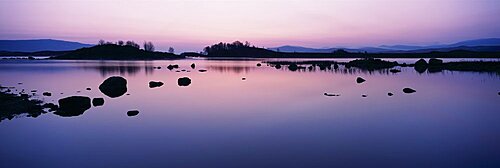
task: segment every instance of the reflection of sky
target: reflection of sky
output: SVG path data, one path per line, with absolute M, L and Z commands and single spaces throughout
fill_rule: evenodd
M 222 41 L 247 40 L 258 46 L 272 47 L 287 44 L 313 47 L 358 46 L 389 44 L 418 44 L 447 43 L 468 39 L 500 36 L 500 2 L 496 0 L 327 0 L 228 0 L 150 0 L 146 1 L 132 0 L 86 0 L 1 0 L 0 5 L 0 37 L 9 39 L 28 38 L 54 38 L 78 41 L 95 44 L 100 38 L 114 41 L 131 39 L 140 42 L 146 40 L 153 41 L 161 51 L 173 46 L 180 51 L 200 51 L 204 46 Z
M 499 145 L 498 140 L 500 129 L 498 107 L 499 77 L 481 73 L 453 73 L 419 74 L 408 68 L 395 75 L 377 73 L 369 74 L 364 73 L 292 72 L 265 66 L 256 68 L 256 61 L 220 61 L 181 60 L 126 63 L 132 66 L 142 67 L 151 65 L 164 67 L 170 64 L 179 64 L 180 69 L 190 69 L 189 65 L 194 62 L 198 69 L 209 69 L 205 74 L 195 71 L 178 73 L 163 68 L 147 74 L 141 69 L 135 74 L 124 74 L 128 81 L 129 95 L 113 99 L 106 97 L 104 106 L 92 108 L 82 116 L 71 118 L 63 118 L 50 114 L 43 115 L 38 118 L 21 118 L 0 123 L 0 134 L 4 135 L 0 144 L 0 167 L 118 167 L 127 166 L 148 167 L 161 165 L 167 167 L 196 167 L 201 165 L 211 167 L 293 167 L 297 165 L 312 165 L 316 167 L 353 166 L 389 165 L 386 167 L 430 167 L 434 166 L 455 167 L 459 159 L 460 166 L 473 167 L 479 164 L 498 166 Z M 0 84 L 56 93 L 63 92 L 43 99 L 50 101 L 72 95 L 83 95 L 93 97 L 105 97 L 96 88 L 106 77 L 120 73 L 115 72 L 102 76 L 101 71 L 70 67 L 75 66 L 97 67 L 99 63 L 49 63 L 14 65 L 0 64 Z M 247 67 L 248 71 L 212 71 L 208 67 Z M 189 87 L 177 87 L 177 78 L 185 76 L 193 79 Z M 159 88 L 149 89 L 148 81 L 162 81 L 166 84 Z M 132 118 L 126 116 L 126 111 L 137 108 L 141 114 Z M 417 92 L 410 95 L 401 92 L 404 87 L 413 87 Z M 356 76 L 361 76 L 367 80 L 364 84 L 355 84 Z M 323 92 L 340 94 L 340 97 L 324 97 Z M 30 71 L 26 70 L 41 66 L 51 70 Z M 25 154 L 31 154 L 30 162 L 25 162 Z M 394 92 L 394 97 L 388 97 L 386 92 Z M 362 98 L 360 94 L 367 94 L 368 98 Z M 114 62 L 105 66 L 120 65 Z M 85 87 L 91 87 L 92 91 L 86 91 Z

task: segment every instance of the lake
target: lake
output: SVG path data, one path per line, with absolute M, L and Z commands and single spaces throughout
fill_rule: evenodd
M 277 69 L 264 63 L 258 67 L 263 60 L 220 60 L 187 59 L 171 61 L 68 61 L 46 60 L 0 60 L 0 85 L 27 91 L 38 90 L 33 98 L 55 103 L 61 98 L 78 95 L 92 98 L 101 97 L 106 100 L 103 106 L 91 108 L 81 115 L 72 117 L 62 117 L 49 112 L 35 118 L 21 116 L 0 121 L 0 167 L 228 167 L 464 167 L 500 167 L 500 74 L 490 73 L 446 71 L 435 73 L 418 73 L 411 67 L 402 67 L 400 73 L 391 73 L 387 70 L 367 71 L 354 68 L 347 69 L 342 66 L 338 69 L 290 71 L 285 68 Z M 115 98 L 108 97 L 99 91 L 98 87 L 107 77 L 121 76 L 127 79 L 128 94 Z M 177 79 L 187 76 L 193 82 L 188 86 L 178 86 Z M 157 88 L 148 88 L 149 81 L 163 81 L 164 85 Z M 128 110 L 139 110 L 139 115 L 131 117 L 127 116 Z M 406 94 L 401 90 L 407 87 L 415 89 L 416 93 Z M 165 68 L 171 64 L 178 64 L 181 68 L 172 70 Z M 362 77 L 367 81 L 360 84 L 356 83 L 356 77 Z M 340 96 L 325 97 L 324 93 L 338 94 Z M 53 93 L 50 97 L 40 95 L 46 91 Z M 415 59 L 403 60 L 413 64 Z M 195 70 L 190 67 L 191 63 L 196 65 Z M 389 91 L 395 95 L 388 96 Z

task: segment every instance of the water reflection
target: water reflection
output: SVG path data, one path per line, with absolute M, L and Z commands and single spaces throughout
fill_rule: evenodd
M 104 77 L 112 75 L 133 76 L 134 76 L 142 70 L 142 72 L 143 70 L 145 75 L 151 75 L 154 71 L 156 69 L 151 62 L 110 62 L 102 61 L 104 62 L 100 62 L 95 65 L 94 64 L 88 65 L 88 63 L 83 63 L 79 64 L 80 67 L 85 70 L 94 70 L 99 71 L 102 77 Z

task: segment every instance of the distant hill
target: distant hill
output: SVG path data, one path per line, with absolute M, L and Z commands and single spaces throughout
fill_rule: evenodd
M 456 50 L 463 50 L 481 52 L 498 52 L 500 47 L 500 38 L 488 38 L 486 39 L 480 39 L 463 41 L 451 44 L 435 45 L 424 46 L 406 45 L 382 45 L 378 47 L 347 48 L 337 47 L 339 48 L 329 48 L 323 49 L 311 48 L 299 46 L 293 46 L 287 45 L 279 47 L 273 48 L 268 48 L 269 50 L 276 51 L 292 53 L 292 52 L 303 53 L 333 53 L 331 52 L 341 49 L 353 53 L 362 53 L 366 52 L 371 53 L 410 53 L 414 52 L 418 53 L 435 51 L 439 51 L 444 52 Z
M 87 44 L 82 44 L 82 43 L 66 41 L 49 39 L 38 39 L 36 40 L 0 40 L 0 51 L 22 52 L 26 52 L 49 51 L 63 51 L 74 50 L 79 49 L 85 47 L 90 47 L 93 45 Z
M 500 46 L 500 38 L 486 38 L 484 39 L 479 39 L 463 41 L 451 44 L 433 45 L 422 46 L 410 45 L 384 45 L 378 47 L 392 50 L 403 50 L 407 51 L 412 50 L 433 49 L 440 48 L 449 48 L 467 46 L 467 47 L 488 46 Z
M 170 59 L 174 59 L 185 58 L 182 56 L 176 55 L 172 53 L 147 51 L 143 50 L 136 47 L 130 46 L 124 46 L 113 44 L 107 44 L 103 45 L 98 45 L 91 47 L 78 49 L 74 51 L 58 56 L 53 57 L 50 59 L 75 60 L 155 60 Z
M 351 52 L 357 53 L 362 52 L 376 53 L 391 52 L 395 50 L 373 47 L 366 47 L 353 49 L 351 48 L 330 48 L 322 49 L 310 48 L 298 46 L 292 46 L 286 45 L 288 46 L 284 46 L 273 48 L 268 48 L 269 50 L 283 52 L 288 52 L 307 53 L 331 53 L 337 50 L 341 49 L 346 51 Z

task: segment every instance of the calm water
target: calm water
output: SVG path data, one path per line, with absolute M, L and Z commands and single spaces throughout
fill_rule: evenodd
M 56 103 L 61 98 L 76 95 L 106 98 L 103 107 L 93 107 L 78 117 L 61 117 L 48 112 L 36 118 L 22 117 L 0 121 L 0 167 L 223 167 L 439 167 L 500 167 L 500 95 L 500 76 L 496 74 L 465 72 L 418 73 L 411 68 L 403 68 L 401 73 L 393 74 L 386 71 L 367 72 L 355 69 L 347 70 L 342 67 L 338 70 L 293 72 L 283 69 L 278 70 L 265 64 L 261 67 L 255 66 L 259 61 L 245 60 L 235 61 L 213 60 L 145 61 L 61 61 L 31 60 L 0 60 L 0 84 L 27 90 L 49 91 L 53 93 L 52 97 L 35 96 L 43 101 Z M 108 98 L 98 90 L 99 84 L 109 76 L 124 76 L 128 81 L 128 94 L 117 98 Z M 181 77 L 189 77 L 193 82 L 187 87 L 179 87 L 176 80 Z M 165 69 L 168 64 L 179 64 L 181 68 L 191 72 L 177 72 Z M 148 81 L 162 81 L 166 84 L 159 88 L 149 89 Z M 139 109 L 139 116 L 127 117 L 127 110 Z M 402 93 L 403 87 L 411 87 L 418 92 L 411 94 Z M 324 92 L 340 94 L 340 97 L 325 97 Z M 355 84 L 358 76 L 365 78 L 365 83 Z M 191 63 L 196 63 L 196 70 L 189 67 Z M 394 97 L 386 96 L 388 92 L 394 92 Z M 198 72 L 199 69 L 207 69 L 205 73 Z M 162 69 L 153 69 L 159 65 Z

